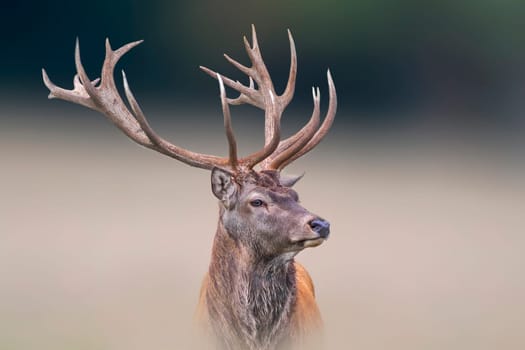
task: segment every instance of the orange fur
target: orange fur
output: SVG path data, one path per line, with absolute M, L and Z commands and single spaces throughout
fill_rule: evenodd
M 296 273 L 296 299 L 291 320 L 291 327 L 289 336 L 293 343 L 301 343 L 303 339 L 307 338 L 319 332 L 323 326 L 321 315 L 315 299 L 315 291 L 312 279 L 306 269 L 299 262 L 294 262 Z M 199 299 L 195 315 L 195 322 L 205 333 L 209 334 L 210 330 L 209 315 L 207 309 L 206 295 L 209 278 L 207 273 L 203 280 L 200 292 Z
M 315 292 L 313 282 L 307 270 L 299 263 L 295 262 L 296 274 L 296 282 L 297 292 L 296 302 L 292 318 L 292 338 L 302 338 L 305 336 L 321 329 L 323 325 L 320 312 L 315 299 Z

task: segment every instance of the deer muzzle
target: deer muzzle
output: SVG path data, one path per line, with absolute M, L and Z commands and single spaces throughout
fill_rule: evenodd
M 320 238 L 326 239 L 329 235 L 330 231 L 330 224 L 328 221 L 318 218 L 315 219 L 310 221 L 309 224 L 310 228 L 320 236 Z

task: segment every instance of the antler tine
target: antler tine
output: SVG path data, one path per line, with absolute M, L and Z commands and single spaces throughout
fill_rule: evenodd
M 75 44 L 75 65 L 77 72 L 78 78 L 79 76 L 80 81 L 87 93 L 90 97 L 94 94 L 96 93 L 94 84 L 91 84 L 91 82 L 85 70 L 81 61 L 80 51 L 79 44 L 79 40 L 77 36 Z M 93 102 L 95 102 L 94 99 Z
M 228 55 L 224 54 L 225 59 L 234 66 L 249 77 L 250 85 L 246 86 L 242 84 L 238 81 L 234 81 L 226 77 L 222 76 L 224 84 L 240 93 L 239 97 L 228 101 L 231 104 L 237 105 L 247 103 L 264 110 L 265 108 L 265 96 L 269 97 L 265 90 L 268 88 L 275 94 L 274 88 L 263 60 L 258 44 L 255 28 L 252 24 L 252 40 L 253 44 L 251 46 L 245 35 L 243 38 L 245 49 L 252 63 L 252 67 L 246 67 Z M 206 67 L 200 66 L 200 69 L 217 80 L 217 72 Z M 256 81 L 259 88 L 258 90 L 254 88 L 253 80 Z
M 75 48 L 75 64 L 78 76 L 82 87 L 88 97 L 91 101 L 95 110 L 105 115 L 120 129 L 129 137 L 143 146 L 150 147 L 151 143 L 149 139 L 141 129 L 134 117 L 125 106 L 115 87 L 114 78 L 107 73 L 113 72 L 113 68 L 116 64 L 122 55 L 114 58 L 110 57 L 113 51 L 106 42 L 106 57 L 104 61 L 100 85 L 98 89 L 91 82 L 86 73 L 81 60 L 79 41 L 77 37 Z M 142 42 L 138 41 L 129 44 L 128 50 Z M 112 108 L 107 108 L 107 106 L 112 106 Z
M 245 47 L 245 49 L 252 62 L 259 60 L 259 56 L 260 57 L 262 61 L 262 58 L 260 50 L 258 43 L 256 31 L 255 27 L 252 23 L 251 30 L 252 28 L 252 44 L 250 44 L 246 36 L 243 36 L 243 40 Z
M 75 58 L 76 74 L 73 80 L 73 90 L 67 90 L 57 86 L 50 80 L 45 70 L 41 69 L 44 83 L 50 91 L 49 98 L 57 98 L 79 104 L 102 113 L 129 137 L 139 144 L 174 158 L 192 166 L 208 169 L 218 166 L 230 167 L 237 171 L 244 169 L 251 169 L 260 163 L 262 169 L 280 170 L 288 164 L 306 153 L 316 146 L 326 134 L 331 126 L 336 113 L 337 103 L 336 90 L 329 70 L 327 74 L 330 100 L 327 114 L 320 128 L 320 96 L 319 89 L 313 89 L 314 110 L 308 123 L 294 135 L 281 142 L 280 137 L 281 128 L 280 124 L 282 113 L 293 97 L 297 72 L 297 56 L 292 33 L 288 30 L 290 46 L 290 68 L 287 85 L 281 96 L 276 94 L 273 82 L 262 57 L 255 28 L 252 24 L 252 43 L 245 37 L 243 38 L 246 50 L 252 64 L 248 67 L 225 55 L 227 61 L 249 77 L 249 86 L 222 76 L 208 68 L 200 67 L 203 71 L 219 81 L 221 103 L 224 117 L 224 124 L 229 146 L 229 157 L 225 158 L 193 152 L 177 146 L 160 137 L 150 126 L 140 106 L 132 93 L 124 71 L 122 72 L 125 94 L 129 104 L 129 108 L 124 102 L 116 87 L 114 76 L 114 69 L 121 57 L 143 41 L 131 42 L 114 51 L 106 38 L 106 51 L 100 78 L 91 81 L 82 65 L 78 37 L 75 46 Z M 265 141 L 262 149 L 246 157 L 239 159 L 237 153 L 237 146 L 233 130 L 229 106 L 247 103 L 265 110 Z M 225 84 L 240 93 L 239 97 L 230 100 L 226 95 Z
M 272 92 L 270 90 L 271 101 L 266 108 L 265 113 L 265 146 L 260 151 L 256 152 L 241 160 L 242 162 L 246 164 L 250 169 L 270 156 L 278 146 L 280 141 L 280 116 L 282 112 L 276 102 Z M 269 139 L 267 135 L 271 135 Z
M 263 167 L 267 169 L 276 170 L 288 159 L 291 157 L 308 143 L 315 133 L 320 124 L 320 95 L 319 88 L 312 87 L 312 92 L 314 107 L 311 118 L 305 126 L 295 134 L 283 141 L 281 141 L 278 147 L 270 157 L 264 161 Z
M 299 151 L 278 165 L 278 169 L 281 170 L 289 164 L 295 160 L 302 156 L 308 152 L 320 143 L 320 142 L 328 132 L 332 125 L 336 114 L 337 106 L 337 97 L 335 85 L 331 76 L 330 69 L 327 72 L 327 77 L 329 89 L 329 106 L 325 117 L 322 124 L 315 134 L 311 138 Z
M 128 109 L 117 90 L 114 79 L 114 68 L 121 57 L 143 41 L 138 41 L 127 44 L 116 50 L 112 50 L 108 39 L 106 42 L 106 53 L 100 78 L 91 82 L 81 62 L 79 43 L 77 38 L 75 49 L 75 62 L 77 73 L 74 79 L 74 90 L 67 90 L 59 87 L 52 83 L 43 68 L 42 73 L 44 82 L 50 91 L 49 98 L 58 98 L 88 107 L 101 113 L 109 119 L 130 138 L 141 145 L 157 151 L 181 161 L 191 166 L 210 169 L 216 166 L 223 166 L 228 165 L 228 158 L 224 158 L 192 152 L 172 144 L 158 136 L 149 125 L 139 105 L 131 92 L 124 72 L 123 77 L 125 92 L 132 111 Z
M 222 78 L 225 85 L 237 91 L 241 94 L 238 99 L 244 98 L 242 103 L 248 103 L 253 105 L 261 109 L 265 109 L 264 108 L 263 102 L 258 100 L 257 95 L 258 91 L 254 89 L 253 84 L 248 87 L 244 85 L 238 81 L 234 81 L 227 77 L 221 75 Z M 216 79 L 218 73 L 204 66 L 198 66 L 201 70 L 210 76 Z M 229 103 L 232 104 L 242 104 L 240 103 Z
M 295 91 L 295 87 L 297 72 L 297 56 L 296 52 L 295 43 L 292 35 L 290 29 L 287 30 L 290 44 L 290 55 L 291 59 L 290 64 L 289 77 L 286 88 L 282 95 L 283 101 L 285 106 L 289 104 L 293 97 Z
M 91 109 L 96 109 L 96 107 L 83 88 L 77 75 L 75 75 L 73 80 L 74 88 L 71 90 L 64 89 L 54 84 L 49 78 L 45 69 L 42 69 L 42 75 L 45 86 L 50 90 L 48 97 L 50 99 L 60 99 L 67 100 L 74 103 L 79 104 Z M 100 80 L 98 79 L 92 83 L 95 84 Z
M 230 55 L 224 54 L 225 59 L 234 66 L 242 72 L 250 77 L 250 74 L 252 74 L 252 70 L 248 67 L 245 66 L 229 56 Z
M 229 62 L 238 69 L 249 77 L 249 86 L 247 87 L 241 84 L 243 88 L 248 88 L 248 94 L 240 93 L 239 97 L 232 99 L 227 99 L 228 103 L 232 105 L 250 104 L 264 110 L 264 104 L 262 100 L 254 93 L 255 91 L 253 78 L 250 76 L 252 73 L 252 69 L 247 67 L 243 65 L 226 54 L 224 56 L 228 62 Z M 240 84 L 237 80 L 236 83 Z
M 233 99 L 228 98 L 227 100 L 229 105 L 234 105 L 251 104 L 258 107 L 263 110 L 263 106 L 259 107 L 260 106 L 257 106 L 257 101 L 252 100 L 247 96 L 243 94 L 240 94 L 237 98 Z M 254 89 L 254 82 L 252 77 L 249 77 L 249 87 L 250 89 Z
M 109 38 L 106 38 L 105 45 L 105 51 L 106 49 L 105 58 L 103 64 L 101 76 L 101 84 L 108 88 L 116 89 L 116 86 L 114 78 L 114 69 L 119 60 L 128 52 L 133 48 L 142 43 L 143 40 L 132 42 L 125 45 L 116 50 L 112 50 Z
M 254 24 L 251 24 L 252 34 L 252 49 L 259 51 L 260 54 L 259 47 L 257 37 L 256 29 Z
M 279 147 L 280 129 L 280 119 L 283 111 L 290 102 L 294 95 L 297 69 L 297 56 L 293 36 L 288 29 L 288 35 L 290 46 L 290 70 L 287 85 L 282 95 L 277 95 L 273 83 L 261 54 L 255 28 L 252 24 L 252 44 L 244 35 L 243 39 L 246 51 L 252 64 L 251 67 L 247 67 L 225 54 L 226 60 L 249 77 L 249 86 L 244 85 L 237 81 L 232 80 L 226 77 L 222 77 L 224 84 L 239 92 L 239 96 L 234 99 L 227 99 L 228 104 L 235 105 L 246 103 L 265 110 L 265 144 L 264 149 L 241 160 L 254 166 L 268 157 Z M 311 135 L 317 126 L 315 120 L 315 113 L 304 131 L 307 135 Z M 298 136 L 293 138 L 283 145 L 283 150 L 287 150 L 290 146 L 295 145 L 298 139 L 303 140 L 302 133 Z M 214 78 L 218 79 L 217 73 L 209 68 L 201 67 L 203 71 Z M 306 141 L 301 141 L 296 147 L 303 147 Z M 254 82 L 258 84 L 256 89 Z
M 240 93 L 239 97 L 232 99 L 228 99 L 228 103 L 232 105 L 238 105 L 246 103 L 253 105 L 264 110 L 264 103 L 261 91 L 254 88 L 253 81 L 254 79 L 260 87 L 261 84 L 271 88 L 274 96 L 278 99 L 283 110 L 289 104 L 292 99 L 294 94 L 297 71 L 297 57 L 294 39 L 290 30 L 287 29 L 290 46 L 290 67 L 289 76 L 286 88 L 282 95 L 277 95 L 267 69 L 262 58 L 257 38 L 256 30 L 254 25 L 252 25 L 252 45 L 244 35 L 243 39 L 246 51 L 252 63 L 252 67 L 247 67 L 237 61 L 226 54 L 224 54 L 225 59 L 234 66 L 249 77 L 250 86 L 247 86 L 223 76 L 224 84 Z M 206 67 L 200 66 L 200 69 L 212 77 L 216 79 L 216 72 Z
M 134 115 L 143 130 L 151 141 L 156 146 L 154 149 L 162 153 L 185 163 L 191 166 L 207 169 L 210 169 L 218 165 L 224 165 L 228 162 L 223 158 L 195 153 L 170 143 L 158 135 L 150 126 L 140 106 L 132 93 L 124 71 L 122 71 L 123 80 L 125 93 Z
M 237 153 L 237 146 L 235 136 L 233 130 L 230 111 L 226 96 L 223 80 L 219 74 L 217 74 L 218 79 L 220 88 L 220 94 L 222 107 L 224 119 L 224 124 L 228 141 L 229 147 L 229 163 L 233 169 L 236 169 L 238 164 Z

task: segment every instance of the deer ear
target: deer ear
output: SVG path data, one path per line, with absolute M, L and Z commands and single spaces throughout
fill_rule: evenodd
M 237 189 L 237 185 L 233 180 L 233 174 L 223 169 L 218 168 L 214 167 L 211 174 L 211 185 L 213 194 L 229 209 L 233 205 Z
M 299 175 L 286 175 L 280 174 L 279 179 L 281 186 L 288 187 L 292 187 L 305 175 L 304 171 L 303 174 Z

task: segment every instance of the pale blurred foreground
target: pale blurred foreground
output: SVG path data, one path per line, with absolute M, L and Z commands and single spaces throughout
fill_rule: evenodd
M 36 125 L 3 125 L 0 131 L 1 169 L 0 230 L 0 349 L 12 350 L 109 349 L 114 350 L 195 348 L 191 321 L 202 277 L 206 270 L 217 217 L 217 204 L 209 189 L 209 174 L 136 146 L 93 112 L 82 111 L 98 121 L 87 119 L 79 130 L 65 115 L 58 130 L 43 117 Z M 314 151 L 292 167 L 289 172 L 308 172 L 297 187 L 304 206 L 332 221 L 332 236 L 323 246 L 300 253 L 299 259 L 311 271 L 326 325 L 325 337 L 326 349 L 525 349 L 525 204 L 524 167 L 510 157 L 445 142 L 413 144 L 408 148 L 382 140 L 354 141 L 338 128 Z M 204 131 L 174 122 L 164 134 L 175 142 L 200 151 L 226 150 L 219 120 L 218 128 Z

